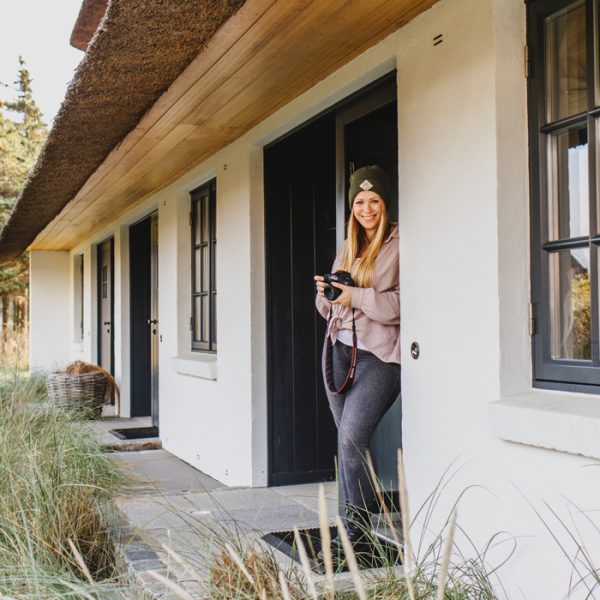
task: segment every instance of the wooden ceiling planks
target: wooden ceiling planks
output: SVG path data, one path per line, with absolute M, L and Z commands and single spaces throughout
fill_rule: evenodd
M 306 0 L 250 0 L 219 31 L 204 50 L 113 152 L 63 211 L 36 239 L 31 249 L 70 249 L 98 229 L 109 224 L 132 206 L 175 180 L 195 165 L 209 157 L 335 70 L 434 4 L 438 0 L 373 0 L 361 2 L 354 0 L 329 0 L 325 2 Z

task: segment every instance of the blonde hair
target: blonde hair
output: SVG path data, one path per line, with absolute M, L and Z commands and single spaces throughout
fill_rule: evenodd
M 386 204 L 382 201 L 382 212 L 378 227 L 373 238 L 369 241 L 366 236 L 365 231 L 351 211 L 347 227 L 347 235 L 342 252 L 341 269 L 350 273 L 358 287 L 371 287 L 373 282 L 373 275 L 375 262 L 389 227 L 389 218 Z

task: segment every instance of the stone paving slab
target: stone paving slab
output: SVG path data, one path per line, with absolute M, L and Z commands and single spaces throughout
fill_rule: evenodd
M 193 505 L 196 510 L 219 508 L 230 510 L 249 508 L 261 509 L 288 506 L 294 506 L 298 504 L 295 500 L 278 493 L 275 488 L 231 488 L 223 490 L 217 490 L 206 493 L 194 493 L 186 494 L 187 500 Z
M 327 511 L 329 516 L 337 514 L 338 505 L 337 504 L 337 484 L 334 482 L 326 482 L 322 484 L 305 484 L 275 487 L 277 488 L 271 488 L 278 493 L 300 504 L 313 511 L 318 512 L 319 510 L 318 490 L 320 485 L 323 485 Z
M 117 505 L 131 526 L 146 530 L 163 529 L 175 529 L 189 526 L 186 519 L 193 509 L 182 495 L 163 496 L 140 494 L 121 494 L 116 499 Z
M 241 528 L 259 531 L 265 533 L 276 531 L 291 530 L 295 525 L 299 528 L 316 527 L 319 525 L 319 514 L 300 505 L 295 506 L 267 507 L 263 509 L 247 508 L 233 510 L 226 513 L 221 513 L 219 520 L 225 523 L 237 523 Z
M 136 452 L 115 452 L 112 457 L 117 461 L 133 476 L 146 487 L 146 491 L 167 494 L 173 493 L 180 494 L 193 491 L 205 492 L 227 488 L 224 484 L 203 473 L 164 450 L 159 449 L 155 450 L 143 450 Z

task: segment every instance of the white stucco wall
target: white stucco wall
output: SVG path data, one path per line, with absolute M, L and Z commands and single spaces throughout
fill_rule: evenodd
M 95 244 L 110 235 L 115 235 L 116 341 L 116 369 L 124 389 L 123 414 L 128 415 L 128 226 L 154 210 L 159 211 L 160 430 L 165 448 L 210 475 L 230 485 L 265 485 L 267 471 L 262 146 L 396 67 L 398 90 L 403 405 L 405 457 L 413 512 L 419 507 L 449 467 L 452 475 L 430 524 L 435 532 L 458 494 L 467 489 L 459 505 L 459 522 L 480 550 L 491 536 L 503 530 L 518 548 L 499 574 L 510 598 L 554 599 L 566 596 L 571 568 L 531 508 L 546 501 L 563 516 L 568 515 L 566 497 L 582 509 L 596 509 L 600 469 L 590 469 L 591 459 L 497 440 L 489 409 L 492 402 L 532 392 L 527 312 L 529 293 L 529 215 L 526 119 L 526 81 L 523 74 L 524 6 L 521 0 L 444 0 L 301 96 L 222 151 L 143 202 L 72 252 L 86 252 L 85 342 L 70 351 L 95 359 Z M 189 318 L 190 312 L 189 191 L 216 175 L 218 192 L 217 210 L 218 354 L 216 358 L 189 352 Z M 496 547 L 489 555 L 492 566 L 509 553 L 512 541 Z M 412 361 L 408 348 L 414 340 L 421 345 L 421 358 Z M 53 339 L 40 329 L 31 346 Z M 433 46 L 433 37 L 443 34 L 443 43 Z M 460 540 L 462 550 L 470 553 L 466 539 Z
M 489 552 L 489 565 L 499 564 L 517 542 L 516 552 L 499 574 L 510 598 L 556 599 L 567 597 L 572 569 L 532 508 L 533 503 L 574 556 L 561 525 L 543 504 L 547 502 L 576 531 L 568 513 L 596 508 L 600 469 L 590 469 L 591 459 L 496 440 L 489 417 L 489 404 L 516 393 L 531 393 L 530 343 L 527 333 L 529 214 L 527 156 L 526 83 L 523 66 L 524 4 L 517 1 L 446 0 L 401 31 L 398 59 L 402 344 L 403 357 L 404 447 L 413 512 L 420 507 L 448 467 L 451 476 L 430 527 L 437 532 L 455 499 L 464 491 L 458 510 L 460 524 L 480 550 L 496 532 L 506 541 Z M 408 357 L 411 341 L 421 344 L 421 357 L 415 361 Z M 592 548 L 599 540 L 588 525 L 581 533 Z M 445 42 L 433 48 L 431 38 L 441 33 Z M 462 534 L 458 537 L 462 549 L 470 545 Z M 572 597 L 584 597 L 582 586 Z
M 31 371 L 51 371 L 63 368 L 69 359 L 73 337 L 72 300 L 72 289 L 71 262 L 69 253 L 62 251 L 32 251 L 30 255 L 30 349 L 29 358 Z

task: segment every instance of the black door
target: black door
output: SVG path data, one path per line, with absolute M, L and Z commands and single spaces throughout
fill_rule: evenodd
M 98 300 L 98 364 L 114 376 L 114 292 L 114 240 L 111 238 L 97 245 L 97 278 Z M 114 396 L 110 402 L 114 405 Z
M 265 149 L 265 202 L 267 270 L 267 303 L 270 440 L 270 485 L 324 480 L 333 477 L 336 432 L 323 387 L 319 362 L 325 323 L 315 310 L 313 276 L 325 265 L 330 265 L 335 254 L 336 217 L 335 204 L 335 115 L 329 114 Z
M 153 416 L 153 425 L 158 426 L 157 380 L 158 376 L 157 354 L 158 338 L 157 305 L 158 294 L 157 263 L 157 216 L 153 215 L 130 227 L 129 235 L 130 257 L 130 299 L 131 355 L 130 359 L 131 371 L 131 416 Z
M 326 322 L 315 309 L 313 274 L 328 272 L 334 259 L 336 246 L 344 240 L 344 226 L 347 215 L 347 180 L 351 169 L 375 162 L 388 169 L 392 183 L 397 180 L 396 94 L 394 80 L 388 79 L 267 147 L 264 154 L 267 297 L 267 338 L 269 422 L 269 483 L 275 485 L 323 480 L 333 477 L 337 435 L 323 386 L 320 362 Z M 400 424 L 397 419 L 393 426 L 400 432 Z M 384 441 L 384 449 L 391 446 Z

